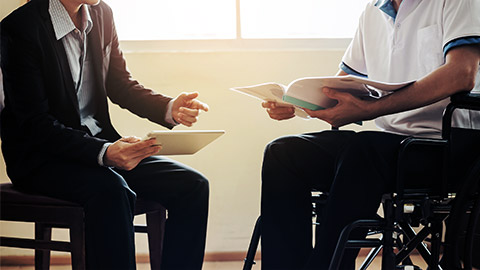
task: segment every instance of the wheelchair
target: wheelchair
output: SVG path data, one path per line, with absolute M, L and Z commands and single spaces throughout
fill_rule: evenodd
M 472 136 L 480 141 L 480 131 L 452 128 L 452 117 L 455 110 L 464 109 L 480 111 L 480 94 L 466 92 L 453 95 L 444 112 L 442 123 L 442 139 L 429 139 L 410 137 L 401 142 L 398 161 L 395 192 L 386 194 L 382 198 L 383 217 L 371 220 L 358 220 L 346 226 L 340 235 L 329 269 L 338 270 L 346 249 L 370 248 L 370 251 L 358 269 L 367 269 L 382 250 L 381 261 L 382 269 L 421 269 L 414 265 L 410 257 L 415 250 L 426 263 L 429 269 L 473 269 L 474 239 L 480 228 L 480 150 L 480 143 L 475 144 L 469 169 L 461 179 L 461 185 L 453 189 L 451 182 L 457 177 L 448 170 L 452 148 L 452 136 L 457 132 L 470 132 L 468 136 Z M 408 162 L 409 158 L 419 151 L 436 151 L 442 160 L 437 173 L 441 179 L 440 184 L 430 188 L 406 189 L 405 184 L 409 177 Z M 254 259 L 261 236 L 261 215 L 256 221 L 242 270 L 250 270 L 255 263 Z M 316 210 L 327 201 L 328 193 L 312 191 L 313 224 L 318 226 L 320 214 Z M 360 240 L 349 239 L 350 233 L 356 229 L 368 230 L 367 238 Z

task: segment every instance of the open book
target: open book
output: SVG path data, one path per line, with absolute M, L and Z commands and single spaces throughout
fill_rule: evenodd
M 299 78 L 293 81 L 287 86 L 276 83 L 266 83 L 243 87 L 235 87 L 230 89 L 266 101 L 272 101 L 282 105 L 289 106 L 294 105 L 296 108 L 295 115 L 302 117 L 309 117 L 301 108 L 306 108 L 312 110 L 317 110 L 329 108 L 335 106 L 337 101 L 329 98 L 322 93 L 322 87 L 328 87 L 340 91 L 347 92 L 358 97 L 371 98 L 380 98 L 412 83 L 413 82 L 393 83 L 387 83 L 371 80 L 361 77 L 350 75 L 344 76 L 312 77 Z

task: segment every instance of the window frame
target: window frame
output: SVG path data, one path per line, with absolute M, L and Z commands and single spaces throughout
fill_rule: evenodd
M 351 42 L 351 38 L 323 38 L 301 39 L 244 39 L 238 38 L 236 39 L 214 40 L 120 40 L 120 44 L 122 51 L 130 53 L 133 52 L 182 52 L 195 51 L 199 52 L 222 51 L 256 51 L 305 50 L 345 50 Z

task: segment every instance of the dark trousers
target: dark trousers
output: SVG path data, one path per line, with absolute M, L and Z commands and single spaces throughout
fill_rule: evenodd
M 108 270 L 135 269 L 135 254 L 133 216 L 134 207 L 136 196 L 161 203 L 168 209 L 162 263 L 162 269 L 201 269 L 204 255 L 208 210 L 209 184 L 205 177 L 193 169 L 167 158 L 155 156 L 145 159 L 133 171 L 125 171 L 96 166 L 91 167 L 70 161 L 62 160 L 52 160 L 38 171 L 30 182 L 14 182 L 17 186 L 47 195 L 81 204 L 85 209 L 86 251 L 87 269 Z
M 328 269 L 339 235 L 345 226 L 358 219 L 374 219 L 383 194 L 394 190 L 398 154 L 401 141 L 407 137 L 388 133 L 369 131 L 356 133 L 351 131 L 327 131 L 323 132 L 284 137 L 275 140 L 266 147 L 262 171 L 262 200 L 261 205 L 262 227 L 262 270 L 299 269 Z M 453 129 L 449 150 L 450 156 L 448 168 L 449 176 L 449 189 L 456 192 L 480 152 L 480 130 Z M 419 151 L 408 157 L 408 177 L 404 186 L 409 188 L 438 187 L 442 176 L 442 155 L 435 151 Z M 320 217 L 320 225 L 316 227 L 315 247 L 312 243 L 312 216 L 311 193 L 312 189 L 329 193 L 327 202 L 322 209 L 316 210 Z M 340 269 L 354 269 L 357 251 L 348 249 L 345 253 Z M 358 231 L 350 237 L 358 240 L 365 237 L 365 231 Z
M 268 145 L 265 152 L 262 173 L 262 201 L 261 205 L 262 227 L 262 269 L 267 270 L 290 269 L 328 269 L 339 236 L 344 226 L 358 219 L 375 218 L 383 194 L 393 189 L 393 182 L 399 145 L 405 137 L 381 132 L 324 131 L 324 132 L 279 138 Z M 321 225 L 317 226 L 315 243 L 312 247 L 312 215 L 311 194 L 312 188 L 329 193 L 328 200 L 321 212 Z M 345 254 L 341 269 L 353 269 L 357 252 L 348 250 Z M 362 233 L 353 237 L 364 237 Z

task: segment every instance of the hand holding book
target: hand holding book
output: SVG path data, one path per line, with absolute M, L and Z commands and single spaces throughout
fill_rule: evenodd
M 295 115 L 296 110 L 302 110 L 303 113 L 305 113 L 302 109 L 298 108 L 296 108 L 292 105 L 280 105 L 275 102 L 268 101 L 264 101 L 263 103 L 262 101 L 262 107 L 266 109 L 267 112 L 270 117 L 271 118 L 275 120 L 286 120 L 295 117 L 296 113 Z
M 369 107 L 369 103 L 374 102 L 375 99 L 371 98 L 359 98 L 348 93 L 325 87 L 321 91 L 328 97 L 336 101 L 337 102 L 335 106 L 329 108 L 318 110 L 303 109 L 313 118 L 317 118 L 328 123 L 333 127 L 339 128 L 347 124 L 354 123 L 358 125 L 363 125 L 363 121 L 373 119 L 368 109 Z
M 287 86 L 276 83 L 266 83 L 243 87 L 235 87 L 230 89 L 265 101 L 275 102 L 279 106 L 295 106 L 295 115 L 309 118 L 307 113 L 302 109 L 307 109 L 313 111 L 321 110 L 336 106 L 338 101 L 329 97 L 321 90 L 324 88 L 330 88 L 340 92 L 345 92 L 357 97 L 364 99 L 377 99 L 392 93 L 394 91 L 404 87 L 413 82 L 391 83 L 386 83 L 351 75 L 345 76 L 311 77 L 301 78 L 293 81 Z

